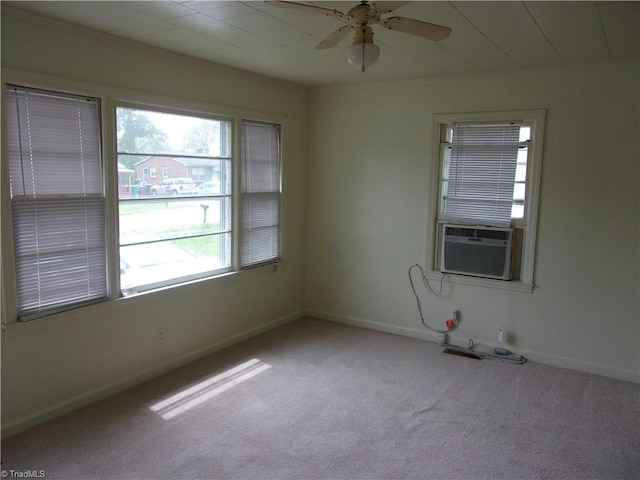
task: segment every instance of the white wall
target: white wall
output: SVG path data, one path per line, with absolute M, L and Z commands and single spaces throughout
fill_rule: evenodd
M 432 113 L 548 108 L 542 183 L 536 280 L 537 287 L 531 295 L 461 285 L 447 286 L 441 299 L 424 295 L 426 318 L 440 325 L 455 306 L 464 312 L 458 336 L 492 343 L 498 324 L 511 331 L 511 348 L 532 359 L 638 381 L 639 348 L 638 273 L 638 64 L 624 63 L 315 90 L 309 103 L 309 89 L 98 35 L 16 17 L 2 10 L 2 67 L 221 105 L 288 116 L 289 135 L 285 147 L 285 238 L 288 260 L 278 272 L 268 270 L 102 304 L 32 323 L 2 338 L 2 420 L 4 436 L 234 341 L 300 315 L 305 309 L 321 317 L 431 339 L 421 328 L 407 278 L 408 266 L 425 261 L 428 171 Z M 167 339 L 159 345 L 154 338 L 157 328 L 165 329 Z
M 268 268 L 146 295 L 113 301 L 9 328 L 2 340 L 2 422 L 4 436 L 134 383 L 244 337 L 300 316 L 304 310 L 304 271 L 306 247 L 306 195 L 309 92 L 307 88 L 230 69 L 76 29 L 62 28 L 56 24 L 33 22 L 21 15 L 17 16 L 2 8 L 2 67 L 162 95 L 191 101 L 286 116 L 287 134 L 284 140 L 284 217 L 285 261 L 277 271 Z M 155 341 L 158 327 L 165 331 L 164 343 Z
M 421 325 L 406 271 L 413 263 L 426 264 L 426 236 L 433 233 L 426 225 L 429 203 L 429 164 L 432 158 L 431 118 L 434 113 L 547 109 L 540 201 L 534 293 L 521 293 L 474 286 L 446 283 L 442 297 L 429 296 L 419 282 L 426 320 L 441 329 L 454 307 L 462 308 L 462 320 L 454 341 L 472 338 L 478 343 L 495 344 L 498 325 L 509 331 L 509 348 L 534 360 L 639 382 L 639 179 L 638 62 L 622 62 L 372 85 L 325 88 L 313 91 L 311 130 L 307 310 L 320 317 L 435 340 Z

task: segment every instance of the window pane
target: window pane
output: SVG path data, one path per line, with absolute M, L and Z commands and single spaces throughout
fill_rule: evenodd
M 519 141 L 522 142 L 530 141 L 531 137 L 531 127 L 527 126 L 522 126 L 520 129 Z
M 525 162 L 520 162 L 519 159 L 516 167 L 515 180 L 517 182 L 522 182 L 526 181 L 527 167 L 526 163 L 526 159 L 525 158 Z M 526 155 L 526 150 L 525 153 Z
M 231 194 L 231 160 L 226 160 L 191 157 L 141 156 L 119 155 L 118 159 L 119 197 L 123 199 L 134 197 L 150 197 L 194 196 L 227 194 Z M 131 168 L 125 166 L 128 157 Z M 157 177 L 156 172 L 162 172 L 162 177 Z
M 121 288 L 137 291 L 131 287 L 155 287 L 186 280 L 213 271 L 229 267 L 231 263 L 230 233 L 231 221 L 231 202 L 229 197 L 204 197 L 199 200 L 188 201 L 178 198 L 165 201 L 141 200 L 120 202 Z
M 183 281 L 198 278 L 211 272 L 229 266 L 231 234 L 223 234 L 206 236 L 127 246 L 120 246 L 120 258 L 121 288 L 125 294 L 136 293 L 141 286 L 147 288 L 164 286 L 174 283 L 177 276 Z
M 201 277 L 231 266 L 231 207 L 232 203 L 231 176 L 231 124 L 227 121 L 126 108 L 117 108 L 118 157 L 121 275 L 121 287 L 125 293 L 132 293 Z
M 514 204 L 512 208 L 512 218 L 523 218 L 524 216 L 524 205 L 522 205 Z
M 443 149 L 443 181 L 441 197 L 441 212 L 444 219 L 459 223 L 478 223 L 483 225 L 506 226 L 510 224 L 519 145 L 520 125 L 512 122 L 503 123 L 456 123 L 452 128 L 451 144 Z
M 18 299 L 20 310 L 23 315 L 33 314 L 62 306 L 85 302 L 92 299 L 105 298 L 107 289 L 106 281 L 105 227 L 104 220 L 104 203 L 102 198 L 88 199 L 66 199 L 37 201 L 16 201 L 13 208 Z
M 216 120 L 198 117 L 118 107 L 117 112 L 117 147 L 119 153 L 146 154 L 171 154 L 231 158 L 231 126 L 229 121 Z
M 446 202 L 448 195 L 449 183 L 449 179 L 451 159 L 451 148 L 452 147 L 448 146 L 443 149 L 443 159 L 442 174 L 441 197 L 441 213 L 446 212 Z M 451 127 L 446 129 L 447 134 L 446 137 L 448 142 L 450 142 L 451 138 L 452 131 Z
M 446 143 L 451 143 L 453 138 L 453 129 L 452 127 L 447 125 L 443 125 L 442 132 L 443 130 L 442 137 L 442 141 Z
M 525 196 L 525 191 L 526 187 L 524 183 L 516 183 L 514 186 L 514 203 L 518 203 L 522 204 L 524 202 Z
M 83 195 L 87 193 L 94 193 L 102 195 L 102 168 L 99 131 L 99 105 L 97 100 L 71 97 L 59 97 L 43 93 L 27 91 L 15 91 L 10 88 L 7 92 L 8 118 L 7 135 L 11 176 L 11 192 L 13 196 L 28 195 Z
M 126 245 L 182 237 L 216 233 L 228 231 L 231 225 L 230 197 L 204 197 L 199 200 L 187 201 L 180 199 L 164 201 L 149 200 L 125 201 L 120 201 L 120 245 Z

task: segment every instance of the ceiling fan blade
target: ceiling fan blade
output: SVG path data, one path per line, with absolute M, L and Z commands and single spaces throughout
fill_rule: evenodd
M 392 1 L 375 1 L 371 4 L 379 13 L 389 13 L 411 2 L 408 1 L 396 1 L 390 0 Z
M 387 19 L 379 21 L 385 28 L 415 35 L 433 41 L 439 41 L 448 37 L 451 32 L 450 28 L 414 19 L 399 17 L 392 17 Z
M 312 13 L 322 14 L 326 16 L 331 16 L 343 19 L 347 19 L 347 15 L 337 10 L 320 7 L 308 4 L 288 1 L 270 0 L 266 0 L 265 3 L 269 5 L 282 7 L 304 11 Z
M 343 39 L 349 34 L 353 27 L 349 24 L 342 27 L 336 30 L 327 37 L 319 44 L 314 48 L 319 49 L 325 49 L 330 48 L 335 46 Z

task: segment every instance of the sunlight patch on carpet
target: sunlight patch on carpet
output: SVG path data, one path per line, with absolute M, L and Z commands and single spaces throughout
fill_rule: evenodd
M 151 410 L 159 414 L 163 419 L 168 420 L 205 402 L 225 391 L 271 368 L 271 365 L 265 363 L 257 359 L 252 359 L 228 370 L 222 373 L 209 378 L 174 395 L 151 406 Z

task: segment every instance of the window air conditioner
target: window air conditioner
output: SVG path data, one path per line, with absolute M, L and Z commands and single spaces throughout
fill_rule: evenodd
M 442 272 L 505 280 L 509 280 L 511 276 L 511 255 L 512 233 L 511 229 L 444 224 L 442 230 L 441 252 L 440 259 Z

